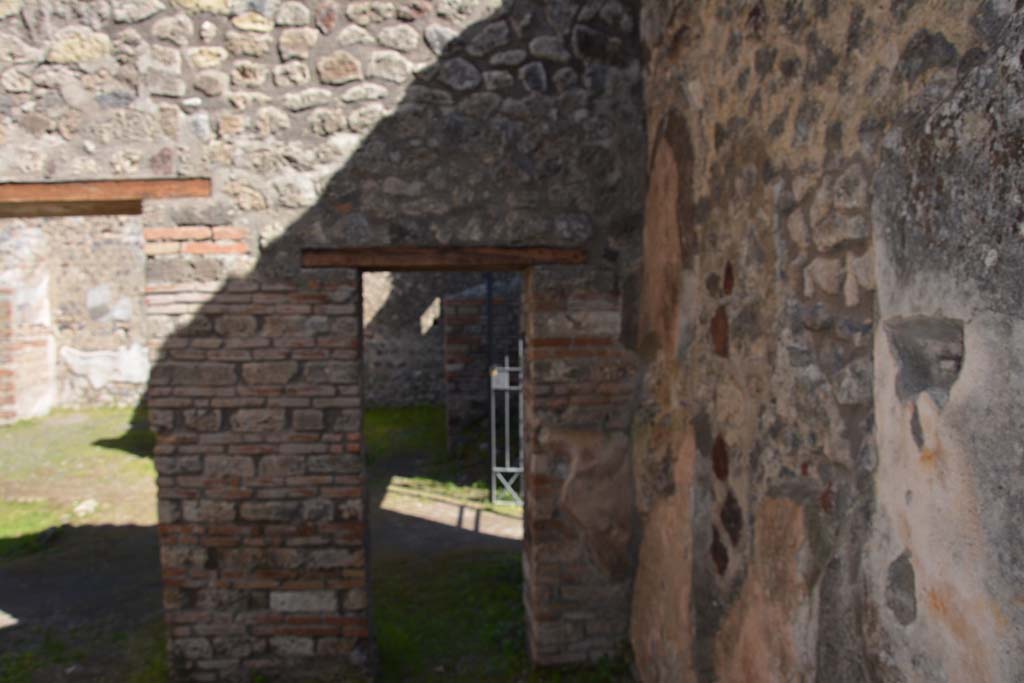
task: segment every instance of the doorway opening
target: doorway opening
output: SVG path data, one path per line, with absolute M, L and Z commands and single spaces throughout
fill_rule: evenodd
M 514 680 L 528 665 L 522 598 L 522 508 L 497 504 L 492 501 L 492 434 L 505 435 L 505 411 L 499 411 L 499 424 L 492 425 L 491 367 L 519 361 L 523 288 L 520 273 L 412 272 L 375 271 L 362 273 L 363 327 L 364 444 L 369 482 L 371 608 L 378 648 L 380 680 L 401 680 L 445 673 L 470 674 L 481 680 Z M 519 438 L 497 444 L 502 450 L 519 446 Z

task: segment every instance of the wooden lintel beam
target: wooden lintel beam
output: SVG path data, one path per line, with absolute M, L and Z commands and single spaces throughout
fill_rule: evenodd
M 64 216 L 103 215 L 137 215 L 142 213 L 142 200 L 117 200 L 116 201 L 74 202 L 22 202 L 6 204 L 0 203 L 0 218 L 59 217 Z
M 178 198 L 211 196 L 211 180 L 206 178 L 188 178 L 184 179 L 140 179 L 30 183 L 0 183 L 0 204 L 43 202 L 91 202 Z
M 421 247 L 386 246 L 380 247 L 304 250 L 302 256 L 302 265 L 307 268 L 355 268 L 371 271 L 414 271 L 437 270 L 477 271 L 515 271 L 538 265 L 575 265 L 587 263 L 587 254 L 583 249 L 536 247 Z

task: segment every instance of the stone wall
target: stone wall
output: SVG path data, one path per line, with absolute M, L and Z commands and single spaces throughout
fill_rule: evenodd
M 46 414 L 52 407 L 109 404 L 131 405 L 142 395 L 149 372 L 143 299 L 145 258 L 142 248 L 139 222 L 135 218 L 85 217 L 44 220 L 6 220 L 0 238 L 0 279 L 13 291 L 21 353 L 29 353 L 34 360 L 18 359 L 16 373 L 24 379 L 15 386 L 19 419 Z
M 353 678 L 372 667 L 363 525 L 365 484 L 359 438 L 362 401 L 359 275 L 349 271 L 315 272 L 300 268 L 302 248 L 401 245 L 571 246 L 587 248 L 589 264 L 574 270 L 574 307 L 610 306 L 635 264 L 643 179 L 639 55 L 633 9 L 615 2 L 456 0 L 380 2 L 317 0 L 97 0 L 0 3 L 1 179 L 7 181 L 209 176 L 214 194 L 205 199 L 147 201 L 139 221 L 143 246 L 148 340 L 153 364 L 147 399 L 158 438 L 161 549 L 174 676 L 195 681 L 235 680 L 293 670 Z M 528 561 L 531 611 L 545 624 L 530 630 L 538 662 L 596 657 L 618 646 L 625 633 L 628 561 L 609 570 L 601 560 L 607 522 L 592 511 L 561 522 L 580 492 L 569 485 L 536 489 L 565 501 L 537 501 L 526 522 L 544 549 Z M 530 438 L 539 444 L 558 428 L 577 428 L 590 442 L 604 437 L 606 412 L 626 420 L 628 405 L 611 411 L 611 395 L 603 412 L 553 405 L 533 412 Z M 536 448 L 543 469 L 572 482 L 588 477 L 561 473 L 568 456 L 547 454 Z M 593 361 L 564 348 L 565 361 L 549 372 L 588 373 Z M 623 491 L 628 480 L 625 447 L 605 456 Z M 578 591 L 567 585 L 550 607 L 537 600 L 583 568 Z M 604 589 L 611 597 L 599 606 L 570 612 Z M 116 306 L 121 296 L 113 290 L 98 299 Z M 566 650 L 577 630 L 589 638 Z M 560 547 L 566 562 L 549 562 Z
M 178 678 L 193 680 L 235 680 L 256 673 L 279 677 L 299 666 L 305 675 L 355 681 L 370 662 L 366 559 L 365 476 L 361 448 L 359 281 L 357 272 L 333 273 L 330 284 L 229 281 L 165 343 L 153 373 L 147 398 L 151 423 L 160 438 L 155 452 L 159 480 L 161 553 L 173 672 Z M 195 289 L 168 288 L 160 292 L 162 310 L 195 308 Z
M 447 429 L 447 444 L 449 453 L 463 455 L 467 449 L 483 461 L 488 457 L 488 442 L 480 440 L 487 434 L 490 417 L 490 365 L 502 364 L 507 357 L 511 365 L 516 366 L 520 361 L 519 347 L 522 310 L 522 292 L 520 275 L 499 275 L 494 278 L 490 311 L 490 324 L 486 283 L 443 297 L 441 304 L 443 335 L 444 389 Z M 493 349 L 490 348 L 489 328 L 493 337 Z
M 641 36 L 649 55 L 645 78 L 648 124 L 649 185 L 644 242 L 644 272 L 637 345 L 647 365 L 640 408 L 633 423 L 633 455 L 642 534 L 632 607 L 631 642 L 644 681 L 820 680 L 824 681 L 1019 680 L 1022 610 L 1008 596 L 1020 579 L 1014 518 L 1021 498 L 1020 410 L 1007 404 L 1018 388 L 1021 262 L 1019 177 L 1021 161 L 1020 62 L 1020 9 L 1003 2 L 676 2 L 644 2 Z
M 445 379 L 441 317 L 441 300 L 443 296 L 480 282 L 483 276 L 479 273 L 433 272 L 368 272 L 363 274 L 364 366 L 366 370 L 366 400 L 368 406 L 438 405 L 444 402 Z
M 630 596 L 634 571 L 635 525 L 629 438 L 637 376 L 636 355 L 623 344 L 624 310 L 630 300 L 615 269 L 589 267 L 537 267 L 527 273 L 523 297 L 526 350 L 526 437 L 524 543 L 525 594 L 531 659 L 542 664 L 561 664 L 619 654 L 628 635 Z
M 9 371 L 12 390 L 12 413 L 8 421 L 32 418 L 46 414 L 55 403 L 57 395 L 56 380 L 56 355 L 51 298 L 51 274 L 46 262 L 48 245 L 45 234 L 38 227 L 7 232 L 0 235 L 0 285 L 10 292 L 10 325 L 8 335 L 8 362 L 3 368 Z

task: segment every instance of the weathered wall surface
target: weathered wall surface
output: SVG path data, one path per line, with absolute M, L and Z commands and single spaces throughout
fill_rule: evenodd
M 642 39 L 650 55 L 645 76 L 650 178 L 644 239 L 644 278 L 636 345 L 647 362 L 641 409 L 633 425 L 633 457 L 642 533 L 631 628 L 638 669 L 646 681 L 820 680 L 824 681 L 1019 680 L 1020 608 L 1010 596 L 1020 581 L 1014 516 L 1020 505 L 1020 409 L 1007 403 L 1019 384 L 1020 253 L 1020 11 L 1009 3 L 650 2 L 643 4 Z
M 175 676 L 192 680 L 240 680 L 254 672 L 300 671 L 355 677 L 372 664 L 364 552 L 364 476 L 360 448 L 361 393 L 358 276 L 353 272 L 313 273 L 300 269 L 301 248 L 387 244 L 585 246 L 592 260 L 539 299 L 537 336 L 556 339 L 537 375 L 553 385 L 599 366 L 590 337 L 619 352 L 617 330 L 621 284 L 635 264 L 643 176 L 639 57 L 633 11 L 617 2 L 454 0 L 349 1 L 207 0 L 44 1 L 0 3 L 1 178 L 5 180 L 202 176 L 214 181 L 210 199 L 149 201 L 141 218 L 145 260 L 147 332 L 154 364 L 147 398 L 159 437 L 162 556 Z M 628 491 L 628 450 L 622 445 L 627 393 L 619 387 L 604 394 L 600 410 L 556 400 L 530 416 L 539 468 L 567 484 L 542 489 L 527 524 L 543 548 L 529 559 L 530 605 L 544 625 L 530 630 L 539 662 L 597 657 L 619 645 L 625 632 L 630 563 L 604 557 L 609 532 L 622 545 L 629 498 L 616 497 L 615 520 L 576 502 L 589 481 Z M 562 429 L 575 428 L 602 458 L 601 468 L 571 454 L 572 437 Z M 594 310 L 604 325 L 593 335 L 575 323 L 577 312 Z M 617 430 L 612 450 L 601 446 L 608 429 Z M 562 547 L 564 562 L 551 562 L 553 549 Z
M 0 235 L 0 279 L 11 289 L 16 305 L 20 356 L 11 368 L 22 379 L 15 385 L 19 419 L 45 414 L 51 407 L 134 403 L 144 391 L 150 368 L 146 342 L 146 330 L 143 302 L 145 282 L 141 227 L 136 218 L 84 217 L 43 220 L 6 220 Z
M 405 406 L 443 403 L 445 395 L 444 344 L 441 320 L 441 297 L 481 282 L 483 277 L 480 273 L 430 272 L 368 272 L 363 274 L 363 361 L 366 372 L 365 387 L 367 405 Z
M 877 523 L 868 559 L 880 580 L 873 585 L 872 603 L 878 604 L 881 638 L 895 667 L 923 679 L 1012 681 L 1024 678 L 1024 610 L 1020 598 L 1024 561 L 1020 521 L 1024 506 L 1024 411 L 1021 400 L 1024 381 L 1024 150 L 1024 20 L 1019 3 L 1012 17 L 996 5 L 981 7 L 973 22 L 981 42 L 953 83 L 946 83 L 940 95 L 915 103 L 908 116 L 882 139 L 882 163 L 874 179 L 873 227 L 878 285 L 878 327 L 875 334 L 875 401 L 879 446 Z
M 500 274 L 493 280 L 489 310 L 486 283 L 443 297 L 441 304 L 443 333 L 444 401 L 446 412 L 448 452 L 460 456 L 467 447 L 483 463 L 487 457 L 487 442 L 479 440 L 488 433 L 490 418 L 490 364 L 503 364 L 506 357 L 514 367 L 520 363 L 519 345 L 522 311 L 522 284 L 520 275 Z
M 0 239 L 0 286 L 8 292 L 9 321 L 6 362 L 3 368 L 8 374 L 12 392 L 9 404 L 8 421 L 31 418 L 46 414 L 53 406 L 56 400 L 55 345 L 51 299 L 51 276 L 46 264 L 47 242 L 45 234 L 36 227 L 14 231 L 5 231 Z

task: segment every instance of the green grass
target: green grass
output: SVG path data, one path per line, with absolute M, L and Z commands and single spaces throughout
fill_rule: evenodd
M 369 465 L 380 463 L 395 456 L 413 453 L 424 453 L 436 462 L 442 462 L 447 458 L 446 447 L 446 427 L 445 410 L 443 406 L 424 405 L 408 407 L 379 407 L 367 409 L 364 415 L 364 442 Z
M 495 683 L 527 681 L 534 683 L 614 683 L 630 680 L 628 663 L 623 659 L 602 662 L 590 667 L 530 671 L 524 629 L 525 619 L 522 597 L 521 557 L 517 552 L 475 552 L 450 553 L 427 560 L 393 561 L 374 567 L 374 616 L 380 659 L 379 681 L 386 683 L 394 681 L 476 683 L 480 681 Z
M 19 502 L 0 499 L 0 559 L 25 555 L 41 550 L 45 544 L 41 533 L 68 520 L 66 514 L 45 501 Z
M 0 479 L 7 481 L 29 478 L 38 479 L 46 476 L 91 472 L 97 474 L 96 469 L 109 467 L 120 475 L 141 476 L 154 476 L 151 459 L 154 437 L 150 431 L 132 425 L 133 411 L 129 408 L 100 408 L 80 411 L 55 411 L 47 417 L 19 422 L 0 430 L 0 453 L 5 454 L 0 460 Z
M 39 670 L 53 665 L 66 666 L 81 660 L 84 653 L 73 649 L 61 638 L 47 631 L 39 647 L 31 650 L 0 655 L 0 683 L 29 683 L 38 679 L 36 674 Z

